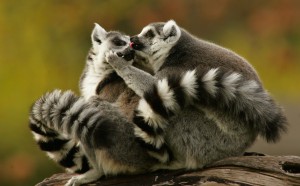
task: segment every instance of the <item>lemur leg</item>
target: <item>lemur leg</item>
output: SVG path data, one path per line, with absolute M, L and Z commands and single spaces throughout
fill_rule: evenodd
M 92 182 L 97 180 L 103 176 L 103 171 L 101 170 L 92 169 L 87 172 L 83 174 L 75 176 L 74 176 L 64 185 L 67 186 L 77 186 L 88 183 Z

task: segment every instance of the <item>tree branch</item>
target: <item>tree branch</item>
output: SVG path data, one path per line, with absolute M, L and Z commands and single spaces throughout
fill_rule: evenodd
M 154 185 L 158 186 L 165 185 L 215 185 L 219 186 L 256 185 L 270 185 L 274 186 L 291 185 L 300 185 L 300 157 L 296 156 L 271 156 L 255 153 L 246 153 L 245 156 L 236 157 L 232 157 L 215 162 L 215 163 L 200 170 L 192 171 L 179 170 L 175 171 L 159 171 L 152 173 L 139 175 L 123 176 L 103 178 L 96 182 L 88 185 L 105 186 L 110 185 L 114 186 L 145 185 Z M 36 186 L 62 186 L 75 174 L 60 173 L 62 174 L 56 174 L 51 177 L 46 179 Z

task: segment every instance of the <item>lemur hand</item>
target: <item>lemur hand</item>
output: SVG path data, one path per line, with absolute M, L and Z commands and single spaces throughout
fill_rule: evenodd
M 110 51 L 106 53 L 105 56 L 106 61 L 116 70 L 119 69 L 119 70 L 127 66 L 131 66 L 133 62 L 134 54 L 135 53 L 128 53 L 124 54 L 120 52 L 116 52 Z

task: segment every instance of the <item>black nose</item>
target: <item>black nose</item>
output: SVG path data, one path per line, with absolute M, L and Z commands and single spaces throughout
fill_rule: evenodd
M 133 36 L 130 38 L 131 44 L 130 42 L 130 47 L 136 50 L 142 50 L 144 47 L 143 43 L 141 42 L 138 36 Z

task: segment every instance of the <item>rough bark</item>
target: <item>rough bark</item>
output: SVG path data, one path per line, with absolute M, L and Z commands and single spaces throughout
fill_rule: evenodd
M 215 163 L 200 170 L 190 171 L 179 170 L 175 171 L 160 171 L 152 173 L 139 175 L 123 176 L 103 178 L 94 183 L 88 184 L 95 186 L 109 186 L 107 185 L 115 186 L 144 185 L 142 186 L 154 185 L 158 186 L 165 185 L 198 185 L 209 186 L 213 185 L 220 186 L 236 186 L 241 185 L 245 186 L 260 185 L 280 186 L 289 185 L 300 185 L 300 157 L 296 156 L 271 156 L 255 153 L 246 153 L 245 156 L 237 157 L 232 157 L 215 162 Z M 36 186 L 61 186 L 65 184 L 67 180 L 74 176 L 71 174 L 62 173 L 60 174 L 56 174 L 51 177 L 46 179 Z

